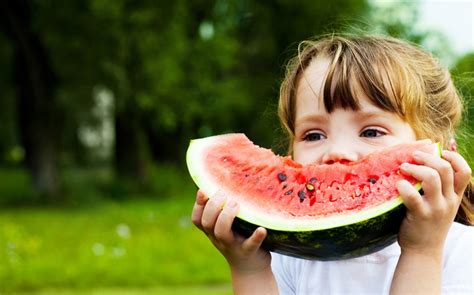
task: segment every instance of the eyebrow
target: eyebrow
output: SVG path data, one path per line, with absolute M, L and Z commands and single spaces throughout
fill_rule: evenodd
M 308 122 L 319 123 L 323 123 L 327 121 L 330 114 L 318 115 L 313 114 L 309 114 L 301 117 L 295 120 L 295 126 L 304 123 Z M 363 111 L 359 110 L 360 111 L 354 111 L 356 118 L 371 119 L 375 117 L 379 117 L 390 120 L 391 118 L 388 116 L 386 111 L 379 110 L 371 111 L 372 110 L 367 111 Z M 391 114 L 393 113 L 388 113 Z
M 390 115 L 396 115 L 396 114 L 391 112 L 380 110 L 376 110 L 374 111 L 356 111 L 357 115 L 356 116 L 365 118 L 370 119 L 374 117 L 379 117 L 387 119 L 392 119 Z
M 306 122 L 323 123 L 327 121 L 328 119 L 328 115 L 321 115 L 307 114 L 309 115 L 305 115 L 295 120 L 295 126 Z
M 365 117 L 378 117 L 376 116 L 386 117 L 385 113 L 387 112 L 381 111 L 355 111 L 356 115 L 356 116 Z

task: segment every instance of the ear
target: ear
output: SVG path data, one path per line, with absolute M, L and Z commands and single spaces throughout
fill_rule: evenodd
M 453 138 L 452 137 L 449 141 L 448 146 L 450 151 L 457 152 L 457 144 L 455 139 Z

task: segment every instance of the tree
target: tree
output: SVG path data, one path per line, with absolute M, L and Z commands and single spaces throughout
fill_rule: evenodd
M 26 156 L 26 164 L 29 169 L 34 185 L 39 192 L 49 197 L 58 196 L 58 179 L 57 160 L 58 156 L 57 145 L 57 140 L 59 132 L 60 120 L 58 105 L 56 100 L 57 80 L 51 65 L 50 57 L 39 34 L 34 29 L 31 15 L 32 11 L 30 2 L 24 1 L 1 1 L 1 26 L 3 30 L 10 39 L 14 47 L 14 69 L 13 74 L 18 98 L 19 126 L 21 140 Z
M 287 49 L 290 45 L 293 54 L 296 50 L 296 42 L 323 32 L 340 29 L 343 25 L 338 22 L 341 18 L 357 17 L 363 14 L 368 6 L 367 1 L 335 1 L 328 3 L 309 1 L 299 1 L 297 5 L 291 1 L 246 1 L 229 0 L 225 1 L 197 1 L 185 6 L 186 10 L 185 18 L 174 18 L 170 20 L 185 25 L 185 36 L 177 46 L 178 50 L 165 46 L 165 51 L 178 66 L 168 70 L 175 83 L 157 76 L 150 93 L 162 102 L 149 109 L 151 116 L 147 116 L 148 135 L 153 146 L 155 159 L 159 161 L 168 160 L 183 162 L 185 149 L 190 138 L 228 132 L 244 132 L 259 144 L 269 146 L 279 141 L 275 104 L 278 90 L 278 82 L 282 73 L 282 65 L 287 57 Z M 157 64 L 162 59 L 156 59 L 149 64 Z M 164 34 L 159 37 L 167 39 L 168 35 Z M 170 39 L 174 44 L 177 39 Z
M 146 184 L 150 164 L 161 164 L 169 161 L 182 164 L 186 147 L 191 138 L 227 132 L 244 132 L 259 145 L 277 147 L 281 139 L 276 116 L 278 87 L 286 60 L 297 52 L 297 42 L 317 35 L 348 30 L 353 22 L 359 27 L 361 19 L 370 19 L 372 7 L 367 0 L 303 1 L 276 0 L 272 1 L 230 0 L 162 1 L 140 0 L 83 0 L 59 1 L 22 0 L 2 3 L 2 27 L 8 34 L 13 50 L 0 51 L 0 56 L 15 55 L 18 85 L 17 92 L 21 114 L 26 114 L 29 105 L 32 114 L 18 116 L 28 164 L 43 154 L 43 167 L 56 167 L 58 157 L 71 159 L 80 164 L 85 153 L 77 131 L 84 125 L 95 126 L 93 89 L 106 89 L 114 99 L 114 129 L 115 147 L 113 161 L 117 176 Z M 383 24 L 384 31 L 417 41 L 424 37 L 410 33 L 410 25 L 402 20 Z M 28 63 L 27 48 L 33 51 L 36 63 Z M 29 42 L 26 48 L 16 27 L 23 28 L 24 36 Z M 58 174 L 44 171 L 31 173 L 36 177 Z M 27 85 L 32 81 L 40 81 L 40 89 Z M 43 134 L 32 144 L 31 134 Z M 15 15 L 17 23 L 9 21 L 9 14 Z
M 114 92 L 115 101 L 115 154 L 114 161 L 117 174 L 120 178 L 128 178 L 143 183 L 147 182 L 150 157 L 150 149 L 147 131 L 149 130 L 147 123 L 153 120 L 161 125 L 174 125 L 173 118 L 169 119 L 170 101 L 179 100 L 182 80 L 185 74 L 181 67 L 182 60 L 186 58 L 183 47 L 187 40 L 184 28 L 186 17 L 185 1 L 165 2 L 145 1 L 104 1 L 97 3 L 91 2 L 91 9 L 94 17 L 103 29 L 104 37 L 109 47 L 115 50 L 100 56 L 100 67 L 103 74 L 99 81 Z M 171 146 L 164 141 L 152 147 L 156 150 L 167 149 Z M 157 118 L 150 119 L 152 115 Z
M 0 72 L 0 89 L 2 90 L 0 93 L 0 118 L 2 118 L 2 122 L 0 125 L 0 163 L 4 164 L 5 163 L 14 164 L 22 160 L 22 154 L 18 138 L 16 134 L 16 101 L 14 92 L 12 72 L 13 74 L 13 48 L 9 42 L 9 39 L 0 32 L 0 54 L 0 68 L 2 69 Z

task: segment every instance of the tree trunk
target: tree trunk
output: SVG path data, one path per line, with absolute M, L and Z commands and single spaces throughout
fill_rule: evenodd
M 133 181 L 139 184 L 145 184 L 148 177 L 147 169 L 148 157 L 148 147 L 144 133 L 141 127 L 139 115 L 134 109 L 134 105 L 133 106 L 125 107 L 121 110 L 116 112 L 115 117 L 115 167 L 119 178 L 125 178 Z
M 14 44 L 15 50 L 15 63 L 14 76 L 17 87 L 20 135 L 25 153 L 25 162 L 30 172 L 33 185 L 40 194 L 52 199 L 58 197 L 57 139 L 59 132 L 58 108 L 55 99 L 55 91 L 57 82 L 45 49 L 37 33 L 32 31 L 31 26 L 30 7 L 28 1 L 1 1 L 0 8 L 1 25 Z
M 142 70 L 142 61 L 137 46 L 133 37 L 129 37 L 126 41 L 126 45 L 127 54 L 124 58 L 123 65 L 126 75 L 126 81 L 121 82 L 127 85 L 127 87 L 123 87 L 119 97 L 120 101 L 117 101 L 115 111 L 115 168 L 118 177 L 127 179 L 140 186 L 146 185 L 148 180 L 148 171 L 149 149 L 142 122 L 143 113 L 138 104 L 136 96 L 141 87 L 141 80 L 139 74 Z M 123 30 L 125 32 L 129 31 L 129 24 L 125 21 Z

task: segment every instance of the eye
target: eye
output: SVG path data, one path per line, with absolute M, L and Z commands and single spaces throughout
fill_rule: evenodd
M 326 138 L 326 137 L 323 133 L 319 132 L 311 131 L 313 132 L 308 132 L 304 135 L 303 139 L 306 141 L 318 141 Z
M 373 128 L 368 128 L 364 130 L 363 130 L 360 135 L 362 137 L 370 137 L 368 138 L 375 137 L 379 137 L 387 134 L 386 133 L 386 132 Z

